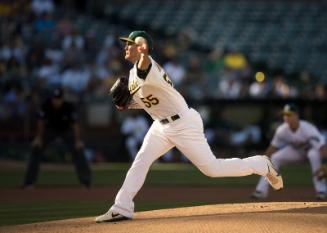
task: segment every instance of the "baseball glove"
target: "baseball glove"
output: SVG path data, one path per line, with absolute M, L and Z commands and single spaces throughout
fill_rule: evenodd
M 117 106 L 124 108 L 127 108 L 130 103 L 132 99 L 132 96 L 129 91 L 128 86 L 128 77 L 124 76 L 120 76 L 113 85 L 110 90 L 110 94 L 112 95 L 113 99 L 113 103 Z
M 327 164 L 323 165 L 319 168 L 317 172 L 315 172 L 315 174 L 318 179 L 319 180 L 320 180 L 326 177 L 327 175 Z

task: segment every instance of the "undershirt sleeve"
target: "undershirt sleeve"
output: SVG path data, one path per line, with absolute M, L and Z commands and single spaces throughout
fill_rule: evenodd
M 138 68 L 137 69 L 137 76 L 142 79 L 145 80 L 152 66 L 152 63 L 150 63 L 148 68 L 146 70 L 142 70 Z

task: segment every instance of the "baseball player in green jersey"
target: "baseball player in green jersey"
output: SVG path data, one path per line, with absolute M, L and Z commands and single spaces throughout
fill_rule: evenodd
M 244 176 L 255 174 L 265 177 L 275 190 L 283 188 L 283 181 L 281 176 L 274 168 L 268 157 L 259 155 L 242 159 L 238 158 L 226 159 L 217 159 L 210 149 L 204 134 L 203 123 L 200 114 L 194 109 L 189 107 L 182 95 L 174 88 L 173 84 L 165 71 L 150 55 L 153 50 L 153 41 L 149 34 L 144 31 L 134 31 L 127 37 L 122 37 L 119 39 L 125 42 L 125 59 L 129 61 L 134 65 L 129 74 L 128 84 L 129 92 L 133 97 L 128 106 L 120 106 L 116 104 L 118 110 L 138 108 L 144 109 L 152 118 L 153 122 L 145 137 L 142 145 L 132 165 L 127 174 L 124 182 L 116 197 L 114 205 L 105 214 L 98 216 L 95 220 L 97 223 L 133 219 L 134 205 L 133 199 L 144 183 L 147 174 L 152 163 L 168 151 L 174 147 L 181 151 L 201 172 L 210 177 L 231 177 Z

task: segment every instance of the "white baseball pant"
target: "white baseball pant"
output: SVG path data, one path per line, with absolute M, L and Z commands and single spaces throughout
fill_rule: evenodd
M 125 180 L 115 199 L 115 203 L 111 208 L 112 211 L 117 212 L 132 219 L 134 211 L 134 204 L 133 199 L 144 183 L 147 174 L 152 163 L 175 146 L 204 174 L 211 177 L 231 177 L 251 175 L 251 174 L 266 175 L 268 171 L 267 162 L 262 156 L 255 156 L 242 159 L 237 158 L 227 159 L 217 159 L 212 152 L 204 135 L 202 119 L 199 113 L 193 109 L 188 109 L 183 112 L 179 113 L 180 119 L 164 125 L 158 121 L 154 121 L 144 139 L 143 144 L 126 176 Z
M 271 156 L 271 160 L 277 170 L 279 170 L 281 166 L 291 163 L 302 161 L 308 159 L 310 163 L 312 172 L 313 173 L 318 170 L 321 165 L 321 161 L 320 154 L 319 150 L 312 148 L 306 153 L 303 151 L 294 149 L 292 146 L 287 146 L 281 149 L 276 152 Z M 269 183 L 262 177 L 261 177 L 256 187 L 256 191 L 261 191 L 266 198 L 269 193 Z M 313 182 L 316 192 L 326 192 L 327 190 L 325 179 L 319 180 L 313 175 Z

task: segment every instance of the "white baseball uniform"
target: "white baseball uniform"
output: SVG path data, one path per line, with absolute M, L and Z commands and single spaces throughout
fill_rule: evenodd
M 324 137 L 313 124 L 303 120 L 299 120 L 299 128 L 294 132 L 292 131 L 287 123 L 284 123 L 278 127 L 272 140 L 271 145 L 279 150 L 271 156 L 271 160 L 275 166 L 276 169 L 278 169 L 283 165 L 294 162 L 306 160 L 309 160 L 311 167 L 313 173 L 318 170 L 321 165 L 321 160 L 319 148 L 326 143 Z M 265 179 L 261 178 L 256 188 L 256 190 L 262 193 L 264 197 L 268 197 L 269 187 L 269 183 Z M 314 186 L 317 193 L 320 192 L 326 193 L 327 189 L 325 180 L 318 180 L 314 175 L 313 180 Z
M 210 177 L 230 177 L 251 175 L 256 174 L 264 176 L 268 173 L 267 161 L 261 156 L 255 156 L 242 159 L 237 158 L 227 159 L 217 159 L 212 152 L 205 137 L 203 127 L 203 123 L 199 113 L 195 109 L 189 108 L 185 100 L 179 92 L 174 88 L 172 83 L 165 71 L 150 57 L 151 61 L 151 67 L 145 79 L 138 78 L 136 63 L 130 71 L 129 80 L 129 88 L 132 95 L 133 93 L 133 102 L 130 108 L 142 108 L 155 120 L 146 135 L 142 145 L 132 165 L 127 174 L 123 184 L 115 199 L 115 203 L 110 210 L 114 212 L 119 213 L 127 217 L 132 218 L 134 210 L 134 204 L 133 199 L 142 186 L 149 169 L 152 163 L 169 150 L 176 146 L 201 172 Z

